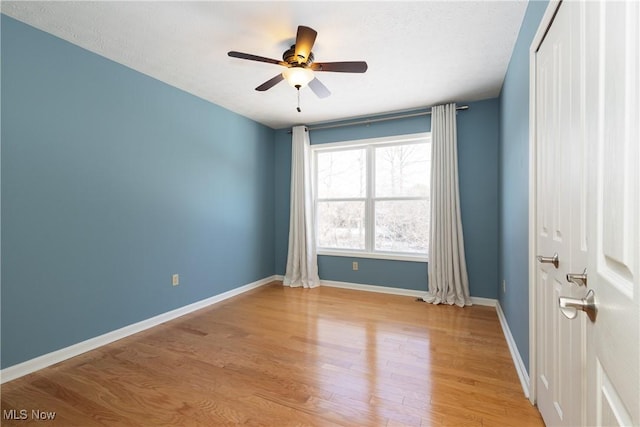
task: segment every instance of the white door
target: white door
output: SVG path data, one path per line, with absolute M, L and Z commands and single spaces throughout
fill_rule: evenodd
M 536 175 L 537 179 L 536 210 L 536 245 L 539 254 L 548 257 L 558 252 L 558 269 L 549 263 L 541 263 L 536 274 L 536 400 L 547 425 L 640 426 L 640 172 L 639 98 L 640 2 L 604 2 L 564 2 L 559 5 L 554 19 L 536 54 Z M 587 291 L 594 293 L 593 310 L 588 314 L 573 308 L 587 305 Z M 565 308 L 561 311 L 558 304 L 561 300 Z
M 639 104 L 640 92 L 640 3 L 636 1 L 608 1 L 600 3 L 588 3 L 586 7 L 586 24 L 589 31 L 586 71 L 587 89 L 588 124 L 587 131 L 590 156 L 589 168 L 589 232 L 588 287 L 594 291 L 597 311 L 596 322 L 587 322 L 587 420 L 589 425 L 610 426 L 640 426 L 640 184 L 640 136 L 639 132 L 640 112 Z
M 586 196 L 584 118 L 584 95 L 579 70 L 583 59 L 579 54 L 583 35 L 580 11 L 582 3 L 562 3 L 552 25 L 537 52 L 536 61 L 537 190 L 536 234 L 539 258 L 536 288 L 538 341 L 536 348 L 537 354 L 536 385 L 538 406 L 546 424 L 556 426 L 575 426 L 583 424 L 582 401 L 586 321 L 582 315 L 571 321 L 563 316 L 558 308 L 559 297 L 582 298 L 585 288 L 566 280 L 567 273 L 584 270 L 587 262 L 586 231 Z M 557 254 L 557 265 L 551 262 Z

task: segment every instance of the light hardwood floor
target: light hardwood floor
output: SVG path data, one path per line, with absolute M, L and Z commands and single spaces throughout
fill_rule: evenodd
M 428 305 L 408 297 L 324 287 L 309 290 L 285 288 L 279 282 L 271 284 L 2 385 L 1 403 L 4 425 L 119 426 L 198 426 L 243 425 L 283 426 L 304 425 L 331 426 L 543 426 L 541 416 L 524 396 L 494 308 L 478 306 L 464 308 Z M 31 420 L 32 410 L 56 412 L 54 421 Z M 5 419 L 11 409 L 28 411 L 27 421 Z

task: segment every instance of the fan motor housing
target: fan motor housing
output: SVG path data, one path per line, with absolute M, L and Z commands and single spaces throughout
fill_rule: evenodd
M 295 43 L 288 50 L 284 52 L 283 57 L 283 61 L 284 61 L 293 66 L 302 66 L 306 67 L 310 66 L 313 62 L 314 56 L 312 52 L 309 53 L 308 57 L 305 62 L 300 62 L 299 59 L 304 61 L 304 57 L 300 57 L 300 58 L 295 55 Z

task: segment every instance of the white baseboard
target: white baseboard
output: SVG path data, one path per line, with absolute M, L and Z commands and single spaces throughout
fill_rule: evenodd
M 274 275 L 211 297 L 124 327 L 67 347 L 0 370 L 0 384 L 7 382 L 97 348 L 134 334 L 209 306 L 267 284 L 279 279 Z
M 420 297 L 424 295 L 425 291 L 414 290 L 381 286 L 373 285 L 344 282 L 323 280 L 321 278 L 320 284 L 323 286 L 347 289 L 381 293 L 399 295 Z
M 373 292 L 416 297 L 421 297 L 425 295 L 427 291 L 389 287 L 373 285 L 335 281 L 321 280 L 321 286 L 324 286 L 363 291 Z M 472 304 L 484 306 L 490 306 L 495 307 L 497 303 L 496 299 L 485 298 L 481 297 L 471 297 Z
M 510 330 L 504 314 L 498 301 L 496 307 L 497 314 L 505 336 L 514 364 L 525 395 L 529 399 L 530 379 L 523 361 L 521 357 L 514 339 Z
M 481 297 L 473 297 L 472 295 L 471 300 L 472 304 L 482 306 L 487 306 L 494 307 L 498 304 L 498 300 L 497 299 Z

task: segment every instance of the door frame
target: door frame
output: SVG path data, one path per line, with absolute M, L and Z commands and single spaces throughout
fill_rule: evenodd
M 537 273 L 536 257 L 537 253 L 536 213 L 537 209 L 536 201 L 537 189 L 537 172 L 536 167 L 537 163 L 536 106 L 537 101 L 536 96 L 537 90 L 536 83 L 537 79 L 536 70 L 537 65 L 536 54 L 548 30 L 551 25 L 562 0 L 550 0 L 531 43 L 529 51 L 529 178 L 528 237 L 529 241 L 528 258 L 529 298 L 529 364 L 528 397 L 531 404 L 535 404 L 537 400 L 536 380 L 537 376 L 537 359 L 536 355 L 538 332 L 536 327 L 537 317 L 536 313 L 537 307 L 536 295 Z

